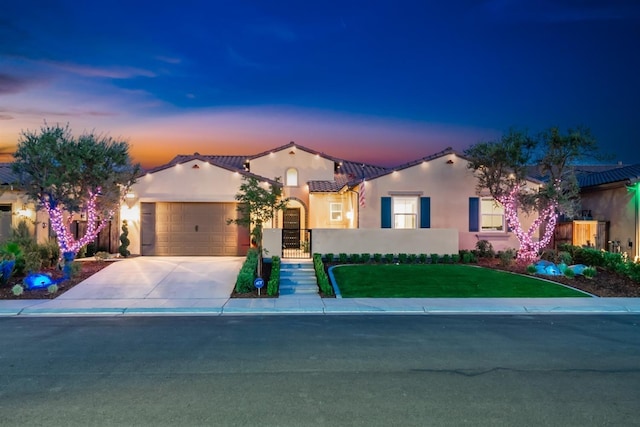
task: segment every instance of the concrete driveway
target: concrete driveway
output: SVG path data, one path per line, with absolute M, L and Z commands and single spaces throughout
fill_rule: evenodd
M 56 305 L 67 307 L 72 305 L 80 309 L 98 306 L 100 307 L 117 309 L 124 307 L 143 310 L 147 308 L 176 308 L 221 307 L 228 301 L 244 257 L 149 257 L 145 256 L 116 261 L 54 300 L 49 301 L 46 305 L 48 309 L 55 309 Z

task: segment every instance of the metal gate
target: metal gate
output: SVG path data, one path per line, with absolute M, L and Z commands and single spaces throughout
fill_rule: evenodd
M 286 229 L 282 228 L 282 258 L 311 258 L 312 248 L 311 230 L 301 229 Z

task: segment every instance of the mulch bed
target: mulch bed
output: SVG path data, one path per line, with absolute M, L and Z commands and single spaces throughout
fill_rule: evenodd
M 76 285 L 112 263 L 111 262 L 103 261 L 79 261 L 81 265 L 81 269 L 79 273 L 68 280 L 58 283 L 58 291 L 54 294 L 49 293 L 47 289 L 28 290 L 24 290 L 23 294 L 19 296 L 15 296 L 12 291 L 12 287 L 16 284 L 22 284 L 24 276 L 15 276 L 11 277 L 7 284 L 0 286 L 0 300 L 5 299 L 53 299 L 72 288 Z M 39 273 L 44 273 L 48 274 L 54 279 L 63 278 L 63 272 L 54 266 L 53 268 L 42 269 Z
M 616 273 L 597 268 L 597 273 L 595 277 L 591 279 L 581 276 L 570 278 L 563 276 L 558 276 L 536 275 L 538 277 L 563 284 L 589 293 L 601 297 L 640 297 L 640 283 L 634 281 L 629 277 Z M 484 259 L 480 258 L 478 265 L 527 275 L 526 266 L 522 266 L 515 263 L 508 267 L 501 266 L 499 260 L 495 259 Z

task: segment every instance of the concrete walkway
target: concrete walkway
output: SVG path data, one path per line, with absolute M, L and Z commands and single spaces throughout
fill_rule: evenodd
M 243 259 L 239 257 L 139 257 L 115 262 L 54 300 L 0 300 L 0 316 L 123 315 L 221 315 L 310 314 L 555 314 L 600 313 L 605 314 L 640 313 L 640 298 L 441 298 L 381 299 L 367 298 L 345 299 L 303 295 L 299 297 L 292 295 L 285 298 L 235 299 L 229 298 Z

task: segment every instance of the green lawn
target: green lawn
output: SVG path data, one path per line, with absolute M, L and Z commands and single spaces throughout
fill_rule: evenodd
M 332 270 L 342 296 L 348 298 L 361 298 L 365 297 L 382 298 L 391 298 L 395 297 L 406 298 L 416 297 L 425 298 L 448 297 L 530 297 L 534 298 L 555 297 L 589 297 L 586 294 L 563 286 L 534 278 L 490 269 L 458 264 L 450 265 L 352 265 L 338 266 Z

